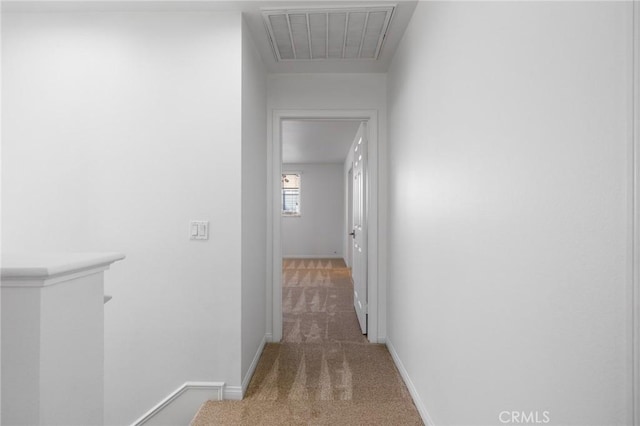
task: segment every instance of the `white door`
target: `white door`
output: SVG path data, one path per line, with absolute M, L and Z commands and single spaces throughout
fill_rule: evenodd
M 367 234 L 367 202 L 366 198 L 367 188 L 366 164 L 367 158 L 367 151 L 366 128 L 364 122 L 360 126 L 352 147 L 353 154 L 352 197 L 353 228 L 351 233 L 352 239 L 352 254 L 353 258 L 352 273 L 354 288 L 354 306 L 363 335 L 367 333 L 367 244 L 366 238 Z
M 351 232 L 353 229 L 353 168 L 348 170 L 347 185 L 347 227 L 347 232 Z M 352 268 L 353 266 L 353 242 L 349 239 L 346 243 L 347 254 L 346 259 L 347 267 Z

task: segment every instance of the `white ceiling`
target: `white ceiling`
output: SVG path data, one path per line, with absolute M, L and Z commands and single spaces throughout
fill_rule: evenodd
M 174 0 L 70 0 L 65 1 L 53 0 L 2 0 L 2 11 L 48 11 L 52 12 L 65 11 L 160 11 L 164 12 L 185 11 L 241 11 L 269 73 L 383 73 L 387 71 L 392 58 L 409 22 L 417 4 L 417 0 L 366 1 L 362 0 L 337 1 L 297 0 L 271 1 L 215 0 L 178 1 Z M 263 16 L 264 9 L 271 10 L 301 8 L 384 7 L 389 5 L 396 6 L 384 41 L 377 60 L 349 60 L 293 61 L 277 62 L 270 42 Z M 289 121 L 283 123 L 283 163 L 339 163 L 343 162 L 360 123 L 352 121 Z
M 273 1 L 251 2 L 252 6 L 244 10 L 246 21 L 259 50 L 264 63 L 270 73 L 334 73 L 369 72 L 382 73 L 386 72 L 396 49 L 403 35 L 417 4 L 417 0 L 383 1 L 365 1 L 361 0 L 349 1 L 330 1 L 297 0 L 293 1 Z M 360 6 L 387 6 L 396 5 L 395 10 L 388 31 L 377 60 L 350 60 L 346 59 L 314 61 L 291 61 L 277 62 L 269 39 L 262 14 L 263 9 L 271 10 L 301 8 L 307 9 L 318 8 L 334 8 Z
M 282 122 L 282 145 L 283 163 L 343 163 L 360 125 L 360 121 L 351 121 L 343 120 L 339 121 L 299 120 L 288 120 Z
M 263 9 L 264 21 L 270 35 L 271 42 L 279 61 L 296 60 L 356 59 L 367 60 L 375 60 L 383 43 L 394 9 L 393 5 L 385 7 L 313 8 L 303 9 L 298 7 L 285 10 Z
M 230 0 L 197 0 L 193 1 L 159 0 L 72 0 L 68 1 L 48 0 L 37 1 L 27 0 L 2 0 L 2 11 L 76 11 L 80 10 L 97 11 L 131 10 L 142 11 L 241 11 L 268 71 L 272 73 L 339 73 L 366 72 L 386 73 L 396 48 L 402 37 L 417 4 L 417 0 L 366 1 L 362 0 L 337 1 L 297 0 L 273 1 L 269 0 L 258 1 Z M 385 40 L 377 60 L 347 60 L 299 61 L 277 62 L 268 35 L 262 14 L 263 9 L 320 8 L 328 8 L 362 6 L 389 6 L 396 6 Z

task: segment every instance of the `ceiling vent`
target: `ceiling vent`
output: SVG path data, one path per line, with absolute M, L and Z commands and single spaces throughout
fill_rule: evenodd
M 378 58 L 395 6 L 377 6 L 375 7 L 365 7 L 318 9 L 263 10 L 263 15 L 277 61 L 313 60 L 374 60 Z

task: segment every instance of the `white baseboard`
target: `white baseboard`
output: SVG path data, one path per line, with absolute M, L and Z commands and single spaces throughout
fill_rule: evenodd
M 250 366 L 242 382 L 242 386 L 225 386 L 225 382 L 187 382 L 181 386 L 133 423 L 132 426 L 159 426 L 163 425 L 180 426 L 187 426 L 204 403 L 209 400 L 241 400 L 248 387 L 266 343 L 271 336 L 266 334 L 261 342 Z
M 251 378 L 252 378 L 261 356 L 267 341 L 267 335 L 265 335 L 260 343 L 256 353 L 249 368 L 242 381 L 242 398 L 246 392 L 250 382 Z
M 273 341 L 273 334 L 271 333 L 267 333 L 266 335 L 265 333 L 265 338 L 266 342 L 272 343 Z
M 343 255 L 333 254 L 326 254 L 322 255 L 282 255 L 283 259 L 343 259 Z
M 422 419 L 426 426 L 435 426 L 435 424 L 431 418 L 423 402 L 410 378 L 407 371 L 388 337 L 386 339 L 386 345 L 400 374 L 404 381 L 411 395 L 415 405 Z
M 226 400 L 242 400 L 243 398 L 243 390 L 241 386 L 225 386 L 223 395 L 223 399 Z
M 195 414 L 204 403 L 209 400 L 222 400 L 225 393 L 225 382 L 186 382 L 146 413 L 134 422 L 131 426 L 158 426 L 162 425 L 187 426 L 193 418 Z

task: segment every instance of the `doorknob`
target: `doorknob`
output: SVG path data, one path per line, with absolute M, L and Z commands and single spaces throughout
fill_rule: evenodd
M 354 238 L 355 238 L 355 230 L 350 233 L 348 234 L 351 236 Z

